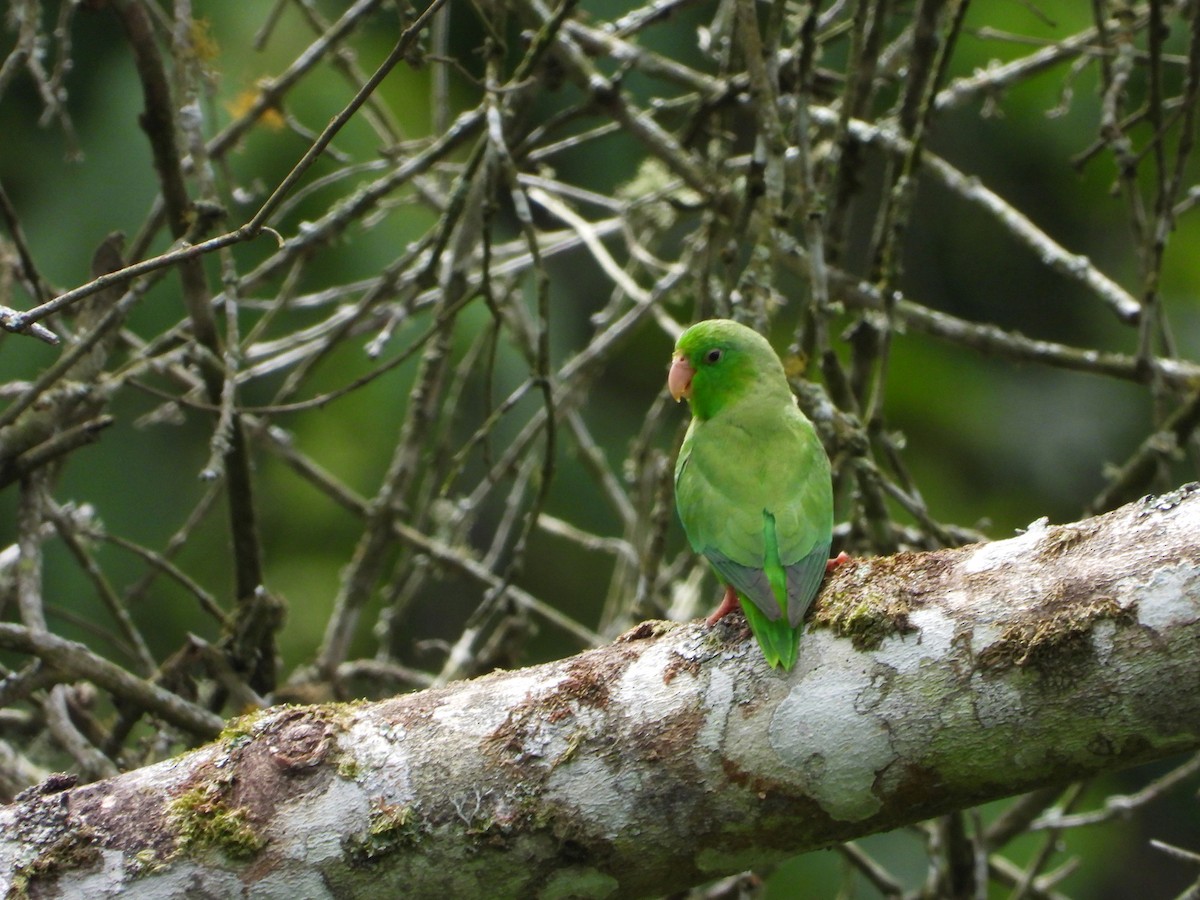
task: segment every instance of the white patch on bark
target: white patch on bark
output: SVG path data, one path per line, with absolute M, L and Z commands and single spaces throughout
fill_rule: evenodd
M 1011 539 L 978 545 L 974 550 L 961 564 L 961 571 L 965 574 L 977 574 L 994 570 L 1006 564 L 1011 564 L 1013 560 L 1032 552 L 1034 547 L 1044 539 L 1049 521 L 1044 517 L 1031 523 L 1023 533 Z
M 282 806 L 272 820 L 268 836 L 273 850 L 283 856 L 305 861 L 309 864 L 318 864 L 343 857 L 342 843 L 343 837 L 361 829 L 363 822 L 368 820 L 370 809 L 364 792 L 358 784 L 335 776 L 325 791 L 318 795 L 308 794 Z M 302 892 L 293 896 L 308 896 Z
M 540 679 L 535 675 L 511 674 L 503 678 L 486 678 L 474 683 L 471 689 L 450 693 L 434 711 L 432 717 L 435 721 L 463 734 L 478 739 L 486 738 L 502 726 L 508 717 L 510 709 L 533 697 L 547 694 L 555 689 L 561 679 L 550 681 Z
M 974 697 L 974 707 L 976 718 L 984 730 L 999 727 L 1007 729 L 1012 728 L 1022 715 L 1021 694 L 1011 679 L 1000 679 L 976 672 L 971 675 L 970 689 Z
M 404 740 L 405 730 L 400 724 L 382 724 L 376 717 L 364 717 L 356 720 L 338 741 L 340 752 L 357 764 L 361 782 L 368 792 L 391 805 L 413 804 L 415 797 L 409 753 L 409 743 Z
M 316 871 L 297 865 L 284 864 L 262 878 L 255 881 L 249 895 L 257 900 L 332 900 L 335 896 L 327 886 L 323 877 Z M 244 896 L 244 894 L 231 894 L 228 896 Z
M 898 674 L 915 674 L 926 664 L 942 662 L 949 655 L 954 637 L 954 624 L 941 609 L 930 607 L 916 609 L 909 614 L 909 623 L 917 629 L 913 633 L 892 635 L 884 640 L 878 651 L 874 654 L 876 659 L 894 668 Z
M 1137 620 L 1141 624 L 1156 631 L 1163 631 L 1200 620 L 1200 597 L 1191 590 L 1200 578 L 1200 567 L 1189 563 L 1162 568 L 1158 570 L 1147 584 L 1143 584 L 1138 594 Z
M 202 885 L 206 896 L 235 897 L 245 896 L 245 885 L 236 873 L 189 860 L 174 862 L 169 868 L 138 877 L 135 882 L 138 900 L 176 900 L 183 897 L 195 896 Z M 70 886 L 56 895 L 64 900 L 94 900 L 98 897 L 111 896 L 113 886 L 120 883 L 121 873 L 114 871 L 87 875 L 71 881 Z M 264 900 L 272 900 L 276 897 L 293 900 L 301 895 L 292 890 L 286 895 L 263 894 Z M 125 890 L 131 890 L 130 884 L 125 884 Z
M 678 652 L 666 642 L 661 642 L 644 652 L 625 669 L 615 687 L 612 698 L 621 707 L 637 708 L 644 707 L 651 698 L 654 705 L 649 717 L 662 719 L 682 710 L 694 702 L 694 692 L 681 673 L 669 683 L 659 685 L 662 681 L 664 672 L 678 665 Z M 656 684 L 652 694 L 647 694 L 646 684 Z
M 857 821 L 868 817 L 880 810 L 881 802 L 872 790 L 876 775 L 896 758 L 886 728 L 872 715 L 846 716 L 846 710 L 853 708 L 870 684 L 861 668 L 828 666 L 818 678 L 805 678 L 795 685 L 778 705 L 770 722 L 770 742 L 778 757 L 795 769 L 806 794 L 816 800 L 829 815 L 842 821 Z M 830 643 L 822 634 L 822 644 Z
M 711 670 L 704 696 L 705 709 L 707 714 L 703 725 L 697 737 L 699 745 L 708 751 L 718 754 L 723 752 L 729 718 L 734 708 L 734 691 L 735 685 L 732 673 L 727 668 L 715 667 Z
M 551 801 L 565 808 L 577 811 L 582 821 L 606 826 L 603 836 L 608 839 L 616 839 L 629 822 L 631 813 L 629 798 L 637 795 L 641 784 L 640 777 L 635 770 L 627 769 L 617 772 L 601 757 L 588 756 L 571 761 L 570 765 L 555 769 L 547 782 L 546 795 Z

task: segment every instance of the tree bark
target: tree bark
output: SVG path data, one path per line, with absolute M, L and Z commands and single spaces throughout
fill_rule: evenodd
M 275 708 L 233 722 L 217 741 L 176 759 L 85 786 L 59 790 L 50 782 L 0 812 L 0 884 L 16 895 L 162 897 L 625 897 L 661 893 L 977 803 L 1200 748 L 1200 487 L 1191 486 L 1064 527 L 1036 523 L 1017 538 L 951 550 L 851 561 L 829 576 L 790 675 L 770 671 L 736 615 L 711 630 L 700 624 L 644 623 L 611 645 L 556 662 L 373 703 Z

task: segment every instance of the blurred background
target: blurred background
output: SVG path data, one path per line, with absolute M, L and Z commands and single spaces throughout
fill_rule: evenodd
M 758 5 L 766 101 L 728 2 L 584 3 L 559 24 L 538 4 L 445 7 L 269 216 L 270 234 L 203 257 L 225 384 L 234 384 L 256 512 L 263 584 L 287 614 L 272 638 L 278 673 L 255 688 L 267 700 L 385 695 L 475 673 L 562 658 L 646 618 L 699 616 L 719 594 L 685 547 L 670 495 L 670 468 L 688 413 L 664 395 L 675 330 L 700 317 L 730 314 L 764 329 L 783 355 L 836 463 L 840 545 L 858 554 L 1007 537 L 1041 516 L 1062 523 L 1194 479 L 1200 237 L 1194 137 L 1198 41 L 1195 4 L 1125 6 L 1100 2 L 852 3 Z M 45 538 L 39 588 L 51 629 L 134 668 L 133 631 L 158 663 L 177 653 L 191 633 L 219 647 L 228 634 L 201 596 L 240 621 L 235 572 L 249 564 L 231 549 L 222 395 L 205 392 L 205 366 L 176 272 L 142 280 L 92 386 L 112 424 L 44 472 L 44 487 L 76 520 L 88 556 L 127 605 L 131 625 L 120 629 L 69 540 Z M 141 258 L 174 246 L 163 212 L 130 25 L 119 4 L 12 0 L 0 32 L 0 182 L 7 196 L 0 303 L 21 310 L 92 279 L 95 249 L 115 230 Z M 204 237 L 248 222 L 420 12 L 398 4 L 306 2 L 253 3 L 145 6 L 176 101 L 177 135 L 191 196 L 223 211 Z M 1071 870 L 1054 888 L 1071 897 L 1174 897 L 1196 878 L 1195 867 L 1148 848 L 1150 838 L 1200 851 L 1194 776 L 1136 813 L 1089 828 L 1024 834 L 1004 851 L 1019 866 L 1042 854 Z M 767 897 L 880 897 L 841 853 L 802 855 L 767 875 Z M 4 402 L 51 403 L 33 383 L 64 351 L 21 335 L 0 336 Z M 927 882 L 929 832 L 916 828 L 860 842 L 909 891 Z M 1168 763 L 1087 784 L 1073 801 L 1084 810 L 1172 770 Z M 0 493 L 0 545 L 16 544 L 32 500 L 14 483 Z M 72 764 L 50 740 L 27 742 L 29 758 L 53 770 Z M 89 321 L 77 308 L 44 323 L 65 338 L 86 335 Z M 814 227 L 823 234 L 829 280 L 814 274 Z M 1052 896 L 1038 887 L 993 887 L 991 896 Z M 121 765 L 149 757 L 131 741 Z M 187 574 L 177 579 L 131 544 Z

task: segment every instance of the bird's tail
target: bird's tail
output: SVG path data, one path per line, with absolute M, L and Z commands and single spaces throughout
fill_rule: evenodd
M 785 615 L 772 622 L 752 601 L 739 594 L 739 600 L 751 630 L 761 648 L 765 658 L 772 668 L 780 666 L 786 671 L 790 671 L 794 666 L 798 655 L 798 647 L 802 627 L 791 627 Z

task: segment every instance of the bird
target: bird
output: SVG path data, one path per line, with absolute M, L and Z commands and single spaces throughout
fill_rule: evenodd
M 848 557 L 829 560 L 833 526 L 833 493 L 829 459 L 810 420 L 799 409 L 781 361 L 766 338 L 747 326 L 728 319 L 708 319 L 686 328 L 676 343 L 668 375 L 668 388 L 675 401 L 688 400 L 692 417 L 678 456 L 674 478 L 677 510 L 690 546 L 709 562 L 726 589 L 721 605 L 706 621 L 710 627 L 740 605 L 769 666 L 790 671 L 796 663 L 803 621 L 827 571 Z

